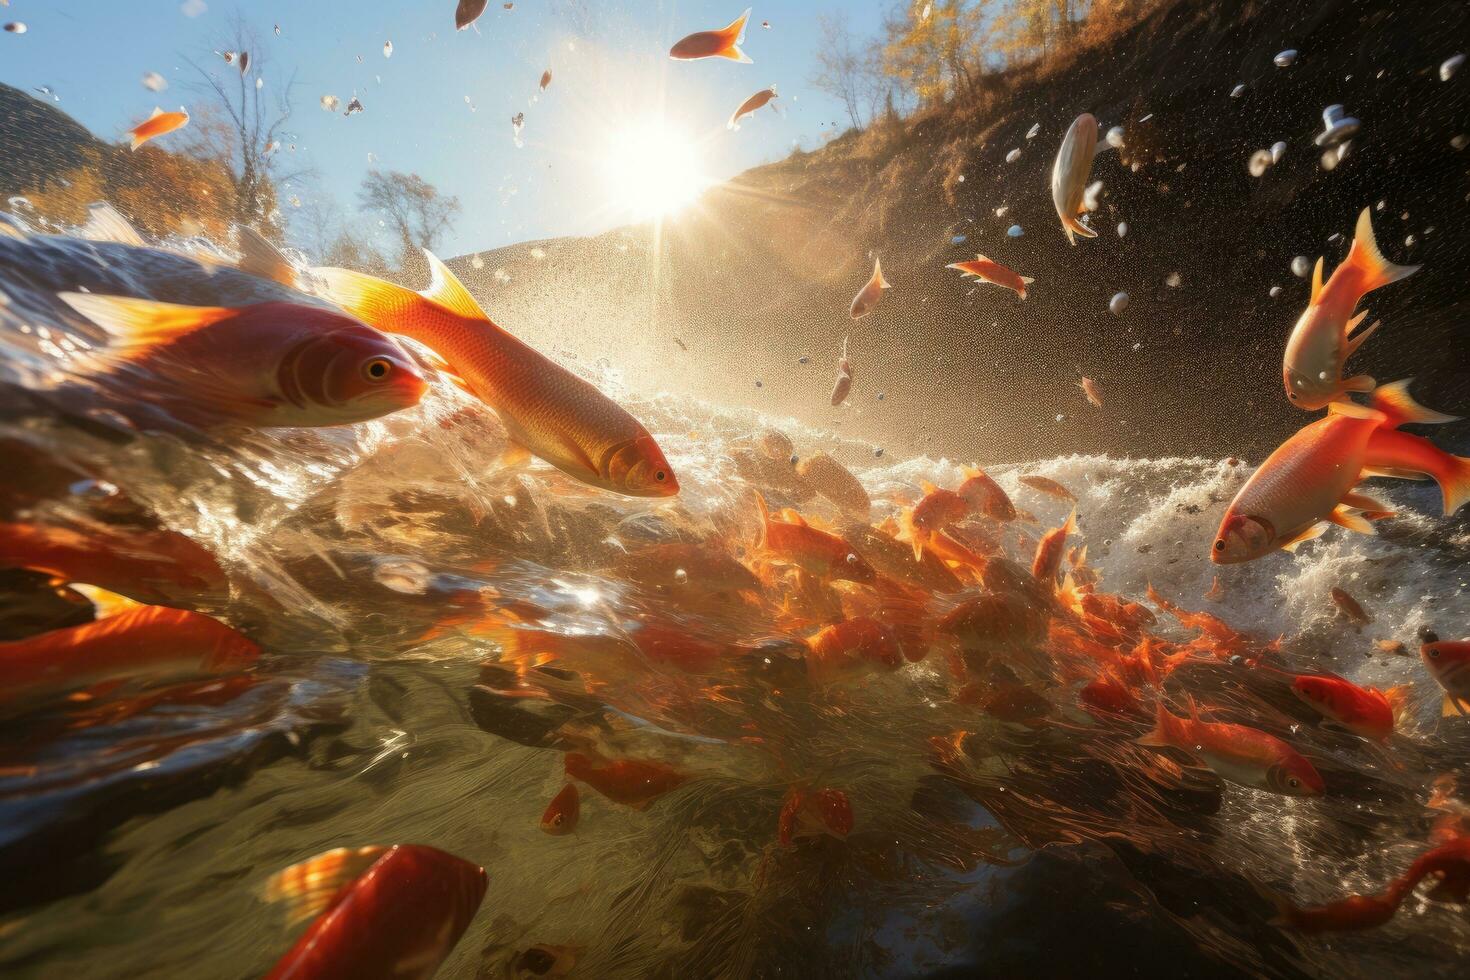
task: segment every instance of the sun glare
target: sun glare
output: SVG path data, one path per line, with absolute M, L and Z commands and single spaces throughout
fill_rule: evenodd
M 654 120 L 624 128 L 612 137 L 604 151 L 602 162 L 609 198 L 615 208 L 625 210 L 633 219 L 644 220 L 671 216 L 692 202 L 711 182 L 703 176 L 696 140 L 686 134 L 674 130 L 665 122 Z

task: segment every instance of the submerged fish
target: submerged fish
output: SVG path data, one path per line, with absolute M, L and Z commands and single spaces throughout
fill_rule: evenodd
M 1203 759 L 1216 774 L 1227 780 L 1245 786 L 1290 796 L 1306 797 L 1322 795 L 1326 786 L 1313 765 L 1282 740 L 1261 731 L 1243 725 L 1206 722 L 1200 719 L 1197 708 L 1191 698 L 1189 718 L 1182 718 L 1171 713 L 1162 702 L 1158 703 L 1155 728 L 1138 739 L 1139 744 L 1175 748 Z
M 1422 661 L 1433 678 L 1445 690 L 1444 714 L 1456 713 L 1462 715 L 1470 714 L 1470 641 L 1456 641 L 1440 640 L 1436 634 L 1423 629 L 1420 634 L 1421 643 L 1420 654 Z
M 119 680 L 150 684 L 179 679 L 235 673 L 250 667 L 259 657 L 259 646 L 213 618 L 191 611 L 158 606 L 141 606 L 97 621 L 0 644 L 0 703 L 7 706 L 41 701 L 82 688 Z
M 902 514 L 900 524 L 903 532 L 899 537 L 912 543 L 915 561 L 922 559 L 926 544 L 952 524 L 960 522 L 970 515 L 972 508 L 970 500 L 955 491 L 937 487 L 925 481 L 922 485 L 924 496 L 910 509 Z
M 580 814 L 580 800 L 578 791 L 575 783 L 567 783 L 547 807 L 540 820 L 540 830 L 554 836 L 560 836 L 572 833 L 576 828 Z
M 107 373 L 119 377 L 142 374 L 136 389 L 139 398 L 164 402 L 178 418 L 203 424 L 235 423 L 258 427 L 343 425 L 371 419 L 417 404 L 426 386 L 409 356 L 391 339 L 352 318 L 313 306 L 274 302 L 236 308 L 182 306 L 130 298 L 63 292 L 60 298 L 107 333 L 114 344 L 96 358 Z M 158 380 L 170 381 L 173 391 L 158 391 Z
M 448 853 L 422 845 L 397 845 L 390 847 L 339 848 L 278 872 L 266 885 L 266 899 L 287 903 L 292 921 L 318 916 L 273 968 L 265 980 L 386 977 L 429 980 L 459 940 L 482 901 L 488 883 L 484 869 Z
M 641 810 L 646 808 L 654 799 L 675 789 L 687 781 L 688 777 L 661 763 L 626 759 L 602 762 L 579 752 L 570 752 L 565 755 L 564 765 L 566 774 L 588 784 L 601 795 L 612 801 Z
M 333 268 L 315 270 L 334 302 L 382 330 L 407 336 L 435 350 L 459 385 L 495 410 L 515 444 L 584 483 L 629 496 L 664 497 L 678 494 L 679 483 L 653 436 L 628 412 L 589 383 L 494 324 L 451 271 L 426 250 L 433 278 L 423 294 L 358 272 Z
M 1017 516 L 1013 503 L 1003 489 L 979 467 L 973 465 L 964 469 L 965 478 L 957 488 L 955 492 L 969 503 L 973 511 L 997 521 L 1006 522 L 1014 520 Z
M 1035 475 L 1025 475 L 1018 477 L 1018 482 L 1048 496 L 1075 503 L 1077 499 L 1074 494 L 1063 485 L 1058 482 L 1046 477 Z
M 827 684 L 850 679 L 876 671 L 894 671 L 903 666 L 904 658 L 896 638 L 888 628 L 870 617 L 857 616 L 826 627 L 806 639 L 808 652 L 805 658 L 809 676 L 814 684 Z
M 1367 310 L 1355 316 L 1353 312 L 1366 293 L 1409 276 L 1420 267 L 1392 265 L 1382 254 L 1375 240 L 1368 207 L 1359 214 L 1354 240 L 1347 257 L 1323 286 L 1321 258 L 1315 266 L 1310 304 L 1295 324 L 1287 342 L 1283 362 L 1283 379 L 1287 396 L 1294 406 L 1313 411 L 1351 392 L 1373 390 L 1374 380 L 1366 375 L 1343 379 L 1344 362 L 1378 329 L 1376 323 L 1350 337 L 1354 329 L 1368 316 Z
M 1395 722 L 1395 704 L 1402 700 L 1403 689 L 1395 688 L 1385 692 L 1372 688 L 1364 688 L 1338 677 L 1315 675 L 1299 675 L 1292 681 L 1292 690 L 1297 697 L 1317 710 L 1326 718 L 1354 734 L 1373 739 L 1385 739 L 1393 733 Z
M 727 123 L 727 128 L 732 131 L 738 130 L 740 120 L 747 116 L 752 115 L 761 108 L 769 104 L 778 97 L 776 86 L 773 85 L 752 95 L 745 100 L 731 116 Z
M 972 276 L 987 282 L 1013 290 L 1022 301 L 1027 298 L 1027 286 L 1035 281 L 1033 278 L 1019 275 L 1012 270 L 977 253 L 976 259 L 949 264 L 946 268 L 958 271 L 965 275 Z
M 24 522 L 0 523 L 0 567 L 22 567 L 45 572 L 68 582 L 92 584 L 146 602 L 166 602 L 171 592 L 196 595 L 222 593 L 227 589 L 227 578 L 212 554 L 183 535 L 164 530 L 125 530 L 108 526 L 89 527 L 83 530 Z
M 846 515 L 854 519 L 867 520 L 871 510 L 871 500 L 864 486 L 848 469 L 824 452 L 820 451 L 800 459 L 796 467 L 797 474 L 822 496 L 834 504 Z
M 751 59 L 738 47 L 745 39 L 746 23 L 752 9 L 747 8 L 738 18 L 726 27 L 718 30 L 696 32 L 681 39 L 670 50 L 670 58 L 677 60 L 694 60 L 709 57 L 721 57 L 741 63 L 753 63 Z
M 1067 537 L 1077 531 L 1075 507 L 1062 525 L 1047 531 L 1039 542 L 1033 559 L 1032 574 L 1036 580 L 1049 587 L 1055 586 L 1063 555 Z
M 882 274 L 880 260 L 875 257 L 874 269 L 870 278 L 854 297 L 850 309 L 850 314 L 853 320 L 862 318 L 872 312 L 877 306 L 882 296 L 882 291 L 891 287 Z
M 794 787 L 787 792 L 778 821 L 778 840 L 783 847 L 791 847 L 797 838 L 829 835 L 840 840 L 845 838 L 851 833 L 854 823 L 853 811 L 847 795 L 841 790 L 826 788 L 808 791 Z
M 134 151 L 149 141 L 176 131 L 188 124 L 190 118 L 186 110 L 182 108 L 177 112 L 167 112 L 156 106 L 148 119 L 129 130 L 131 141 L 130 149 Z
M 1373 617 L 1365 611 L 1355 598 L 1341 588 L 1333 586 L 1330 590 L 1330 596 L 1334 604 L 1352 624 L 1359 626 L 1368 625 L 1373 621 Z
M 1097 141 L 1098 127 L 1096 119 L 1089 113 L 1083 113 L 1069 127 L 1054 164 L 1051 181 L 1052 197 L 1063 228 L 1070 243 L 1075 245 L 1075 236 L 1080 235 L 1086 238 L 1096 237 L 1096 232 L 1077 219 L 1085 211 L 1084 198 Z
M 774 560 L 793 565 L 820 578 L 868 582 L 877 578 L 873 568 L 841 538 L 811 526 L 799 515 L 792 513 L 790 522 L 773 520 L 763 497 L 757 492 L 756 497 L 761 525 L 758 549 Z

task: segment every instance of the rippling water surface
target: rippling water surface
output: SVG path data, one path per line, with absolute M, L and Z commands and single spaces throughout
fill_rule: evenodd
M 260 894 L 271 872 L 334 846 L 407 842 L 435 845 L 486 867 L 491 888 L 443 976 L 511 976 L 517 954 L 536 943 L 570 948 L 578 975 L 912 975 L 977 966 L 999 975 L 1165 970 L 1193 976 L 1457 976 L 1470 949 L 1470 925 L 1458 909 L 1414 897 L 1380 930 L 1318 939 L 1280 930 L 1271 893 L 1312 905 L 1381 886 L 1466 811 L 1460 795 L 1470 741 L 1464 721 L 1440 718 L 1439 692 L 1413 654 L 1418 626 L 1467 622 L 1465 527 L 1436 517 L 1433 489 L 1397 482 L 1383 493 L 1404 511 L 1376 537 L 1330 533 L 1297 555 L 1216 569 L 1201 552 L 1250 466 L 1223 459 L 1064 457 L 989 470 L 1034 521 L 976 526 L 1018 564 L 986 580 L 1041 623 L 968 641 L 926 632 L 923 661 L 829 680 L 808 670 L 800 638 L 881 600 L 863 585 L 801 590 L 772 570 L 752 576 L 759 529 L 753 492 L 841 529 L 837 508 L 800 487 L 750 434 L 779 426 L 803 456 L 824 450 L 852 468 L 873 500 L 876 523 L 919 497 L 924 481 L 954 487 L 969 460 L 899 459 L 801 426 L 670 397 L 623 399 L 663 445 L 684 489 L 671 501 L 634 501 L 583 488 L 543 465 L 502 467 L 503 431 L 490 412 L 441 381 L 417 408 L 349 428 L 203 434 L 129 413 L 129 393 L 96 384 L 75 361 L 96 335 L 51 296 L 63 288 L 223 306 L 284 296 L 283 288 L 174 253 L 40 236 L 0 239 L 0 335 L 6 518 L 96 533 L 175 532 L 214 555 L 226 578 L 210 590 L 158 581 L 158 600 L 214 614 L 263 645 L 260 666 L 244 675 L 79 698 L 4 719 L 0 747 L 0 964 L 7 976 L 247 976 L 265 972 L 294 936 Z M 1291 799 L 1224 783 L 1181 756 L 1136 745 L 1146 721 L 1086 712 L 1068 649 L 1081 627 L 1025 583 L 1036 540 L 1072 509 L 1017 482 L 1023 473 L 1050 477 L 1076 493 L 1080 536 L 1101 590 L 1141 602 L 1149 586 L 1189 610 L 1206 609 L 1245 635 L 1217 657 L 1200 645 L 1164 688 L 1287 739 L 1315 762 L 1330 788 L 1322 799 Z M 1321 726 L 1273 668 L 1332 670 L 1364 685 L 1413 685 L 1399 733 L 1381 746 Z M 580 824 L 566 837 L 541 832 L 540 814 L 564 784 L 568 752 L 652 762 L 684 780 L 638 809 L 583 787 Z M 8 573 L 15 598 L 0 612 L 9 635 L 88 618 L 85 599 L 25 573 Z M 791 787 L 841 789 L 855 814 L 853 832 L 778 842 L 778 815 Z M 1026 710 L 963 703 L 960 660 L 992 691 L 1030 691 Z M 925 631 L 981 587 L 917 591 Z M 1361 631 L 1334 614 L 1329 588 L 1345 587 L 1375 616 Z M 1184 645 L 1198 634 L 1156 608 L 1159 640 Z M 1382 652 L 1378 639 L 1405 641 L 1410 656 Z

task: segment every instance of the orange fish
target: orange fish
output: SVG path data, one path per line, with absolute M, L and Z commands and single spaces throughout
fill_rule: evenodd
M 131 138 L 131 150 L 135 151 L 147 142 L 183 128 L 191 120 L 186 110 L 182 108 L 177 112 L 166 112 L 156 106 L 153 112 L 148 119 L 129 130 Z
M 727 130 L 736 131 L 740 128 L 739 123 L 741 119 L 753 114 L 761 108 L 773 102 L 778 96 L 776 86 L 772 85 L 767 89 L 758 92 L 752 95 L 743 102 L 732 115 L 727 123 Z
M 1121 715 L 1142 713 L 1143 709 L 1132 687 L 1109 671 L 1101 673 L 1080 690 L 1079 697 L 1085 709 L 1095 716 L 1100 715 Z
M 1376 330 L 1378 323 L 1350 337 L 1351 332 L 1367 317 L 1367 310 L 1353 317 L 1353 312 L 1366 293 L 1404 278 L 1418 270 L 1419 266 L 1397 266 L 1387 261 L 1379 250 L 1372 229 L 1368 207 L 1359 214 L 1354 240 L 1346 259 L 1334 272 L 1324 287 L 1322 283 L 1322 258 L 1316 264 L 1309 306 L 1296 323 L 1287 342 L 1283 360 L 1283 379 L 1287 396 L 1294 406 L 1308 410 L 1317 410 L 1353 391 L 1372 391 L 1375 380 L 1365 375 L 1342 379 L 1344 363 Z
M 260 647 L 213 618 L 185 610 L 156 606 L 142 606 L 101 620 L 0 644 L 0 704 L 40 701 L 78 689 L 117 680 L 157 683 L 175 679 L 234 673 L 250 667 L 258 657 Z
M 903 665 L 904 659 L 893 632 L 872 618 L 860 616 L 828 626 L 807 638 L 808 653 L 806 659 L 809 677 L 817 684 L 827 684 L 875 671 L 895 671 Z
M 806 792 L 793 786 L 786 796 L 778 821 L 778 840 L 783 847 L 791 847 L 798 837 L 829 835 L 838 839 L 845 839 L 850 833 L 854 824 L 853 810 L 846 794 L 839 790 L 826 788 Z
M 892 287 L 882 275 L 880 260 L 875 257 L 874 269 L 870 278 L 855 296 L 851 304 L 850 313 L 852 319 L 857 320 L 869 314 L 876 308 L 882 296 L 882 291 Z
M 431 253 L 424 251 L 432 271 L 432 282 L 422 294 L 357 272 L 333 268 L 316 270 L 332 300 L 379 329 L 408 336 L 438 353 L 459 385 L 495 409 L 514 443 L 582 482 L 628 496 L 665 497 L 677 494 L 680 485 L 656 441 L 634 417 L 592 385 L 493 324 L 455 275 Z
M 1395 723 L 1394 705 L 1402 700 L 1403 690 L 1396 688 L 1384 693 L 1372 688 L 1364 688 L 1338 677 L 1313 675 L 1299 675 L 1292 681 L 1292 689 L 1298 698 L 1310 705 L 1330 720 L 1353 733 L 1367 738 L 1383 740 L 1393 733 Z
M 687 777 L 660 763 L 626 759 L 601 763 L 582 753 L 570 752 L 565 755 L 565 771 L 567 775 L 583 781 L 609 800 L 641 810 L 646 808 L 654 799 L 675 789 L 687 781 Z
M 464 30 L 471 26 L 483 13 L 488 4 L 489 0 L 458 0 L 455 15 L 456 30 Z M 513 3 L 507 3 L 504 8 L 508 10 L 513 7 Z
M 756 497 L 761 523 L 761 539 L 758 547 L 775 560 L 794 565 L 819 578 L 869 582 L 876 578 L 876 573 L 868 562 L 839 537 L 810 526 L 798 515 L 793 514 L 793 522 L 775 521 L 771 517 L 764 499 L 758 492 Z
M 1470 641 L 1441 641 L 1433 631 L 1420 630 L 1421 645 L 1420 652 L 1421 659 L 1430 673 L 1445 692 L 1443 715 L 1449 715 L 1452 711 L 1461 715 L 1470 714 Z
M 1427 438 L 1380 426 L 1369 437 L 1365 452 L 1366 474 L 1413 478 L 1412 473 L 1431 477 L 1439 484 L 1445 517 L 1455 513 L 1470 497 L 1470 457 L 1455 456 L 1436 447 Z
M 1064 486 L 1058 482 L 1045 477 L 1034 475 L 1025 475 L 1018 477 L 1018 482 L 1039 492 L 1060 499 L 1076 503 L 1076 496 Z
M 567 783 L 547 807 L 540 820 L 540 830 L 554 836 L 560 836 L 572 833 L 577 825 L 580 813 L 580 803 L 579 794 L 575 783 Z
M 799 460 L 796 467 L 797 475 L 820 494 L 838 507 L 846 515 L 856 520 L 866 521 L 870 516 L 871 500 L 864 486 L 848 469 L 824 452 L 820 451 Z
M 901 539 L 907 539 L 912 544 L 915 560 L 921 560 L 926 542 L 950 525 L 962 521 L 970 514 L 971 506 L 968 500 L 958 492 L 936 487 L 926 481 L 921 485 L 925 495 L 904 515 Z
M 830 399 L 831 405 L 835 407 L 843 403 L 850 392 L 853 380 L 852 366 L 848 354 L 848 338 L 844 338 L 842 354 L 839 361 L 833 390 Z
M 342 314 L 312 306 L 275 302 L 237 308 L 181 306 L 137 299 L 64 292 L 60 298 L 111 336 L 113 343 L 97 360 L 115 377 L 134 379 L 136 396 L 166 405 L 175 417 L 205 425 L 235 423 L 258 427 L 342 425 L 373 419 L 417 404 L 426 386 L 409 355 L 390 338 Z
M 981 255 L 977 255 L 976 259 L 949 264 L 946 268 L 958 271 L 964 275 L 973 276 L 984 281 L 1013 290 L 1022 301 L 1027 298 L 1027 285 L 1035 282 L 1033 278 L 1019 275 L 1010 269 Z
M 544 93 L 552 82 L 552 71 L 548 68 L 543 73 L 540 79 L 539 86 L 539 90 Z
M 1343 589 L 1334 586 L 1330 590 L 1330 595 L 1333 602 L 1337 607 L 1352 624 L 1359 626 L 1368 625 L 1374 620 L 1353 597 Z
M 1017 515 L 1013 503 L 1003 489 L 977 466 L 972 466 L 965 469 L 965 478 L 955 492 L 969 503 L 973 511 L 997 521 L 1008 522 L 1015 519 Z
M 146 602 L 168 601 L 170 593 L 219 594 L 227 589 L 226 576 L 210 553 L 185 536 L 164 530 L 128 530 L 98 526 L 82 530 L 33 524 L 0 522 L 0 567 L 23 567 L 46 572 L 68 582 L 92 584 Z
M 1086 398 L 1091 405 L 1096 408 L 1102 408 L 1103 404 L 1097 384 L 1093 379 L 1083 376 L 1076 384 L 1083 392 Z
M 1045 533 L 1037 546 L 1032 565 L 1032 575 L 1038 581 L 1050 587 L 1055 585 L 1065 547 L 1066 538 L 1076 531 L 1076 512 L 1075 507 L 1064 524 Z
M 315 920 L 267 975 L 266 980 L 326 980 L 332 978 L 395 977 L 404 980 L 428 980 L 457 943 L 483 899 L 488 880 L 482 868 L 435 848 L 419 845 L 398 845 L 391 847 L 340 848 L 283 870 L 272 877 L 266 888 L 267 899 L 287 903 L 293 922 L 316 915 Z
M 746 23 L 751 11 L 748 7 L 734 22 L 720 30 L 696 32 L 681 39 L 670 49 L 670 58 L 677 60 L 695 60 L 710 57 L 719 57 L 747 64 L 753 61 L 738 47 L 745 39 Z
M 1184 719 L 1174 715 L 1161 703 L 1157 704 L 1156 728 L 1138 739 L 1139 744 L 1174 748 L 1202 758 L 1213 771 L 1224 779 L 1245 786 L 1290 796 L 1319 796 L 1325 791 L 1325 784 L 1313 765 L 1284 742 L 1264 732 L 1242 725 L 1205 722 L 1200 718 L 1192 697 L 1189 702 L 1190 717 Z

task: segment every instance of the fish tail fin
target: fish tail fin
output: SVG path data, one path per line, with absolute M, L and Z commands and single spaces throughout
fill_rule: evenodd
M 264 888 L 265 901 L 283 903 L 289 922 L 293 925 L 309 920 L 331 907 L 347 885 L 361 875 L 385 853 L 387 848 L 380 846 L 368 846 L 357 848 L 336 848 L 285 868 L 270 877 Z
M 745 39 L 746 24 L 751 12 L 751 8 L 746 8 L 744 12 L 732 23 L 718 32 L 724 42 L 718 56 L 740 63 L 748 64 L 754 62 L 738 47 Z
M 423 307 L 426 302 L 423 297 L 409 289 L 373 276 L 347 269 L 328 267 L 319 267 L 312 270 L 312 276 L 321 282 L 324 296 L 352 316 L 379 329 L 390 330 L 399 322 L 409 318 L 405 315 Z
M 1069 242 L 1075 245 L 1074 233 L 1084 238 L 1097 238 L 1097 232 L 1084 224 L 1074 216 L 1067 216 L 1062 219 L 1064 228 L 1068 234 Z
M 1415 423 L 1426 424 L 1439 424 L 1459 421 L 1458 417 L 1435 411 L 1419 404 L 1408 392 L 1412 378 L 1406 378 L 1396 382 L 1378 387 L 1372 394 L 1369 400 L 1370 405 L 1387 416 L 1384 428 L 1397 428 L 1405 424 Z
M 1388 705 L 1393 717 L 1396 729 L 1407 715 L 1409 707 L 1409 700 L 1414 688 L 1412 684 L 1403 684 L 1388 688 L 1380 692 Z
M 1179 727 L 1179 719 L 1171 713 L 1160 699 L 1156 704 L 1155 725 L 1151 730 L 1138 738 L 1137 744 L 1148 746 L 1171 747 L 1176 745 L 1176 737 Z
M 1453 514 L 1470 499 L 1470 457 L 1450 456 L 1447 471 L 1438 476 L 1443 498 L 1445 517 Z
M 1441 713 L 1441 717 L 1464 716 L 1467 714 L 1464 699 L 1457 698 L 1456 696 L 1446 693 L 1443 698 Z
M 1372 228 L 1369 208 L 1364 208 L 1358 217 L 1354 240 L 1344 264 L 1355 270 L 1361 278 L 1361 292 L 1365 293 L 1405 278 L 1417 271 L 1419 266 L 1400 266 L 1389 262 L 1380 251 Z

